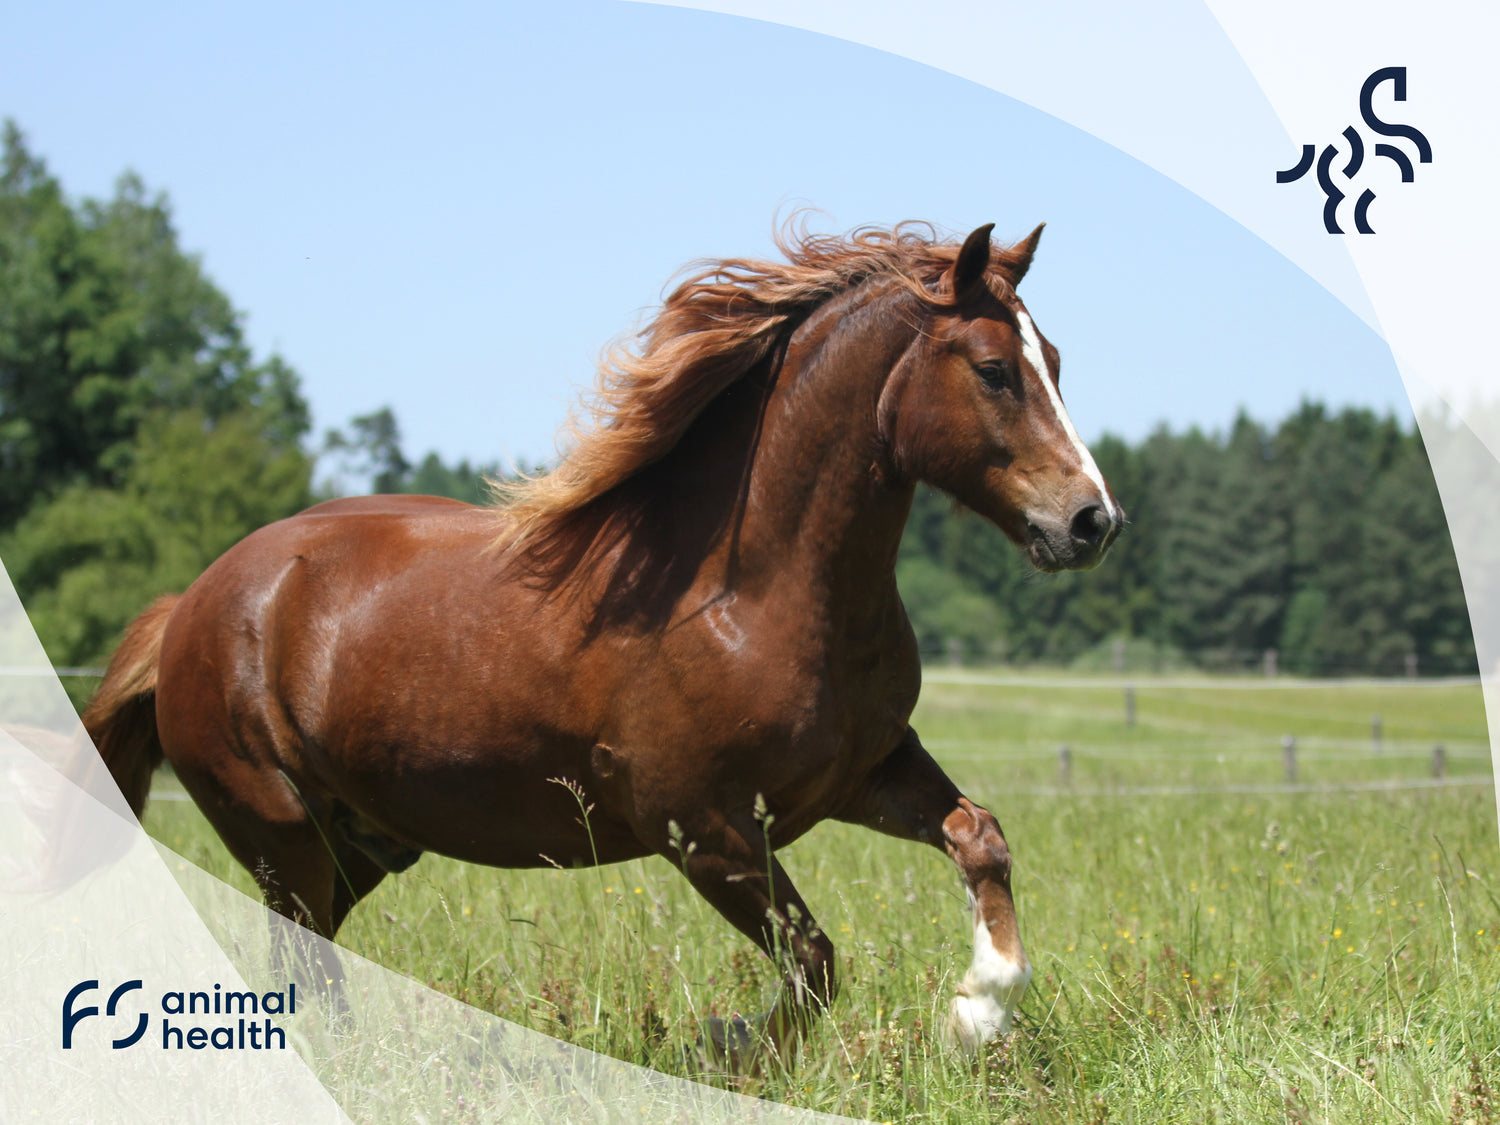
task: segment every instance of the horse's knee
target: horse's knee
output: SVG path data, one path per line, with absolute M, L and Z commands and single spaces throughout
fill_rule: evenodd
M 1008 846 L 997 819 L 987 810 L 973 804 L 965 798 L 960 798 L 958 806 L 944 821 L 943 826 L 946 850 L 962 870 L 971 886 L 981 881 L 994 881 L 1007 888 L 1010 883 L 1012 861 Z

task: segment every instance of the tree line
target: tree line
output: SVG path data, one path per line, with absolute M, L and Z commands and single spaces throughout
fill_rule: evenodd
M 392 412 L 379 410 L 315 441 L 297 373 L 279 357 L 256 358 L 244 339 L 241 316 L 178 241 L 167 200 L 126 173 L 109 200 L 72 203 L 13 123 L 5 123 L 0 158 L 0 557 L 55 665 L 90 665 L 107 657 L 125 624 L 160 592 L 184 589 L 216 557 L 249 532 L 335 493 L 337 485 L 314 483 L 319 458 L 379 491 L 431 493 L 482 503 L 495 465 L 445 464 L 436 453 L 409 462 Z M 1088 574 L 1036 575 L 994 528 L 925 488 L 918 493 L 898 565 L 901 588 L 924 651 L 935 657 L 977 661 L 1050 662 L 1097 668 L 1258 667 L 1273 651 L 1280 670 L 1308 674 L 1390 674 L 1472 672 L 1473 646 L 1446 526 L 1420 438 L 1393 420 L 1355 409 L 1333 415 L 1311 403 L 1273 429 L 1241 416 L 1225 435 L 1159 431 L 1138 445 L 1107 437 L 1093 451 L 1131 523 L 1103 566 Z
M 148 193 L 138 176 L 122 175 L 110 200 L 72 203 L 12 122 L 5 122 L 0 163 L 0 557 L 55 665 L 97 662 L 110 651 L 124 624 L 161 591 L 185 588 L 210 561 L 255 527 L 293 512 L 312 501 L 309 413 L 294 371 L 278 357 L 257 360 L 244 340 L 240 316 L 194 258 L 181 250 L 165 197 Z

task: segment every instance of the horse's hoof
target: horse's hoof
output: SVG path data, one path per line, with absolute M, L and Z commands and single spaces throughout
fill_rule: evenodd
M 729 1019 L 709 1018 L 696 1043 L 698 1053 L 705 1063 L 705 1069 L 717 1070 L 739 1075 L 751 1074 L 758 1067 L 760 1052 L 760 1030 L 757 1023 L 740 1018 Z
M 1017 959 L 1003 955 L 994 949 L 986 930 L 981 926 L 976 938 L 975 960 L 952 1001 L 945 1029 L 945 1037 L 949 1044 L 972 1053 L 991 1040 L 1008 1035 L 1011 1031 L 1013 1015 L 1026 991 L 1032 976 L 1032 968 L 1023 956 Z
M 951 1046 L 971 1054 L 995 1038 L 1007 1036 L 1011 1031 L 1014 1003 L 1008 996 L 1002 1001 L 988 994 L 970 995 L 961 993 L 953 998 L 944 1030 L 944 1039 Z

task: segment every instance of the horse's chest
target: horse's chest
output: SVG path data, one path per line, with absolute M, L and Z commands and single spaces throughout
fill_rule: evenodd
M 835 669 L 825 665 L 812 667 L 787 665 L 782 674 L 761 676 L 757 688 L 742 695 L 743 717 L 719 760 L 721 769 L 744 780 L 787 813 L 797 811 L 813 823 L 841 801 L 846 788 L 864 777 L 901 741 L 916 693 L 916 675 L 889 668 Z
M 742 599 L 722 599 L 696 612 L 655 642 L 608 654 L 613 691 L 601 697 L 606 707 L 594 736 L 607 750 L 619 803 L 680 819 L 680 805 L 747 806 L 759 796 L 768 801 L 782 824 L 798 835 L 843 803 L 843 798 L 903 737 L 919 681 L 918 664 L 901 633 L 831 628 L 817 605 L 771 607 Z M 586 675 L 577 682 L 599 683 L 599 676 Z M 862 638 L 857 648 L 846 639 L 852 634 Z

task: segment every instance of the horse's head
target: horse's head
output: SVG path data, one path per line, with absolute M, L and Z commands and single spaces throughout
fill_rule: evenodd
M 1086 569 L 1099 564 L 1125 518 L 1065 411 L 1058 389 L 1059 355 L 1037 328 L 1013 288 L 1026 273 L 1042 231 L 1040 225 L 1026 240 L 992 259 L 989 224 L 972 232 L 940 280 L 916 339 L 890 374 L 880 404 L 880 426 L 896 471 L 932 483 L 999 526 L 1040 570 Z

